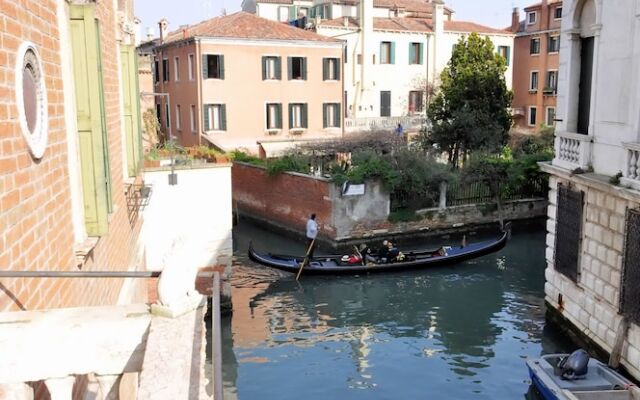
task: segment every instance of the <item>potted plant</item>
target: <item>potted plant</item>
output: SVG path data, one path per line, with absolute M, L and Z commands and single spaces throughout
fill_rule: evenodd
M 144 167 L 147 168 L 156 168 L 160 166 L 160 161 L 159 152 L 157 148 L 153 148 L 145 155 L 144 160 Z

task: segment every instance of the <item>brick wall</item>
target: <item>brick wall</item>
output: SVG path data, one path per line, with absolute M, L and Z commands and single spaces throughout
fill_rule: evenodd
M 61 67 L 61 45 L 56 12 L 57 1 L 27 0 L 19 4 L 9 0 L 0 0 L 0 112 L 0 263 L 0 268 L 15 270 L 76 270 L 68 157 L 77 157 L 68 153 L 67 128 L 65 124 L 65 96 L 73 93 L 73 82 L 63 82 Z M 129 225 L 124 194 L 118 59 L 113 2 L 98 1 L 96 12 L 101 28 L 102 53 L 109 147 L 114 209 L 109 221 L 109 234 L 101 237 L 82 268 L 86 270 L 124 270 L 130 266 L 137 242 L 139 223 L 133 227 Z M 1 279 L 0 284 L 0 310 L 40 309 L 82 305 L 111 304 L 116 303 L 123 280 L 19 279 Z M 15 96 L 14 71 L 17 49 L 24 40 L 31 40 L 36 46 L 42 58 L 49 108 L 48 146 L 41 160 L 33 160 L 20 131 Z
M 554 258 L 556 223 L 557 191 L 558 183 L 568 184 L 570 180 L 552 176 L 550 182 L 547 246 L 546 254 L 547 262 L 545 292 L 547 301 L 575 326 L 605 351 L 610 353 L 616 340 L 617 327 L 622 318 L 618 314 L 625 226 L 625 213 L 627 208 L 637 208 L 640 204 L 618 194 L 614 187 L 604 183 L 590 184 L 572 182 L 574 190 L 582 190 L 585 194 L 585 202 L 583 226 L 583 236 L 579 261 L 579 275 L 577 284 L 554 269 Z M 622 363 L 636 378 L 640 378 L 640 327 L 631 323 L 627 342 L 623 348 Z M 563 300 L 562 306 L 557 302 L 561 293 Z
M 263 168 L 235 162 L 232 171 L 232 182 L 234 206 L 244 213 L 248 213 L 252 216 L 269 220 L 301 232 L 306 232 L 306 223 L 311 213 L 315 213 L 320 225 L 321 234 L 332 238 L 334 231 L 330 224 L 332 210 L 330 192 L 330 184 L 327 180 L 289 174 L 281 174 L 271 177 L 265 177 L 266 173 Z

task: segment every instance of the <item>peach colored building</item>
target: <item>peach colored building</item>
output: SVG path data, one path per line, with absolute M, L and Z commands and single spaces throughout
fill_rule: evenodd
M 520 22 L 520 14 L 518 8 L 514 9 L 512 20 L 512 30 L 516 33 L 514 53 L 513 88 L 514 97 L 512 103 L 515 127 L 520 130 L 537 132 L 543 125 L 554 126 L 556 117 L 556 103 L 560 42 L 560 29 L 562 14 L 562 1 L 545 0 L 525 8 L 525 20 Z
M 154 66 L 155 92 L 168 93 L 169 97 L 157 97 L 156 105 L 162 128 L 184 145 L 210 144 L 225 151 L 241 148 L 269 157 L 298 141 L 339 137 L 343 130 L 343 93 L 342 68 L 343 42 L 308 31 L 265 19 L 243 12 L 230 15 L 211 19 L 168 34 L 162 32 L 160 42 L 156 48 Z

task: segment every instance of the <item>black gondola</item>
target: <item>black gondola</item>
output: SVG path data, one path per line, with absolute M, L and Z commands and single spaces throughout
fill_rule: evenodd
M 403 252 L 404 260 L 384 263 L 377 263 L 366 265 L 362 262 L 357 264 L 342 261 L 340 255 L 317 256 L 311 259 L 304 269 L 304 274 L 328 275 L 347 274 L 354 274 L 397 271 L 430 267 L 456 263 L 466 260 L 475 258 L 498 251 L 505 246 L 510 236 L 510 223 L 506 223 L 504 230 L 497 239 L 467 244 L 466 246 L 446 247 L 430 250 L 422 250 Z M 254 251 L 252 243 L 249 244 L 248 256 L 254 261 L 263 265 L 289 272 L 296 273 L 305 257 L 273 254 L 269 253 L 265 254 Z

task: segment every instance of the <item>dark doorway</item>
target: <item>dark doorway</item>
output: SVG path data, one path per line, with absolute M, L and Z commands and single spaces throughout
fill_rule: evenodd
M 389 91 L 381 91 L 380 94 L 380 116 L 383 117 L 390 117 L 391 115 L 391 107 L 390 102 L 391 92 Z
M 581 64 L 579 88 L 578 99 L 578 117 L 577 132 L 581 134 L 588 134 L 589 121 L 590 117 L 590 102 L 592 82 L 593 59 L 594 45 L 594 37 L 581 38 Z

